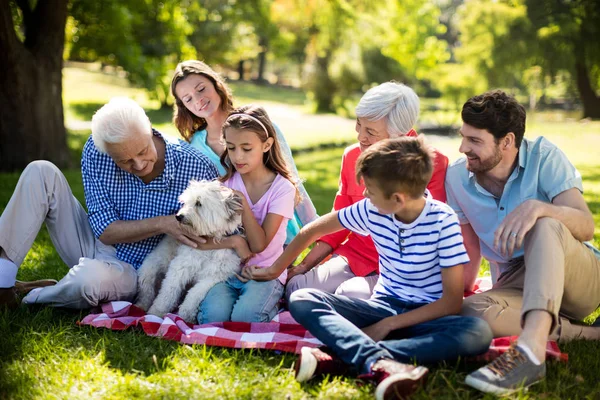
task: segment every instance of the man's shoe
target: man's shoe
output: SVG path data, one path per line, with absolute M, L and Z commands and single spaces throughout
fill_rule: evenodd
M 14 286 L 9 288 L 0 288 L 0 309 L 5 307 L 9 309 L 15 309 L 20 303 L 19 296 Z
M 335 357 L 317 348 L 305 347 L 301 347 L 301 353 L 294 365 L 295 377 L 298 382 L 305 382 L 314 377 L 321 375 L 340 376 L 346 374 L 349 369 L 347 364 Z
M 421 366 L 415 366 L 398 362 L 392 359 L 380 359 L 374 363 L 371 369 L 371 374 L 363 375 L 362 378 L 367 378 L 375 380 L 377 384 L 375 395 L 376 400 L 386 400 L 407 399 L 420 388 L 424 386 L 426 382 L 429 370 L 425 367 Z
M 29 281 L 29 282 L 17 280 L 15 284 L 15 289 L 19 295 L 23 296 L 29 293 L 32 289 L 38 288 L 56 285 L 57 281 L 53 279 L 40 279 L 42 280 Z
M 522 388 L 526 388 L 542 380 L 546 374 L 546 367 L 545 363 L 538 365 L 532 362 L 525 352 L 518 346 L 513 345 L 507 351 L 492 362 L 467 376 L 465 383 L 470 386 L 481 391 L 498 395 L 508 395 L 517 391 Z

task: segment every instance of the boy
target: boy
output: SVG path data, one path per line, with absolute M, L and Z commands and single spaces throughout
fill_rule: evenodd
M 312 289 L 301 289 L 290 297 L 289 308 L 294 318 L 333 351 L 337 357 L 378 383 L 375 395 L 377 399 L 405 398 L 424 384 L 428 372 L 427 368 L 405 363 L 429 363 L 482 353 L 487 350 L 492 338 L 489 326 L 480 319 L 456 316 L 461 309 L 464 285 L 463 265 L 469 261 L 463 244 L 457 217 L 450 207 L 424 194 L 433 171 L 432 150 L 425 145 L 422 137 L 404 137 L 377 142 L 360 155 L 356 168 L 357 179 L 364 179 L 366 199 L 339 211 L 330 213 L 304 227 L 271 268 L 244 267 L 242 274 L 245 278 L 258 280 L 273 279 L 304 249 L 320 236 L 346 228 L 363 235 L 371 234 L 379 255 L 380 277 L 370 300 L 356 299 Z M 339 374 L 343 369 L 338 361 L 319 349 L 303 348 L 296 366 L 296 380 L 305 381 L 322 373 Z

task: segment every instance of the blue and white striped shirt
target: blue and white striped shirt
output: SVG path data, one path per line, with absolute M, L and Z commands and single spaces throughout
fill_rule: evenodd
M 373 297 L 384 296 L 391 296 L 410 303 L 429 303 L 441 298 L 442 290 L 441 269 L 468 263 L 469 259 L 464 246 L 460 227 L 457 216 L 449 206 L 427 196 L 425 207 L 417 219 L 409 224 L 402 223 L 391 214 L 386 215 L 380 213 L 367 198 L 339 211 L 338 218 L 345 228 L 362 235 L 371 235 L 379 255 L 379 266 L 380 276 L 373 292 Z
M 100 237 L 106 228 L 112 223 L 118 220 L 131 221 L 175 214 L 180 208 L 178 197 L 185 189 L 191 179 L 204 180 L 214 180 L 218 175 L 216 168 L 206 156 L 182 141 L 175 142 L 165 138 L 154 129 L 153 134 L 165 140 L 165 167 L 162 174 L 147 184 L 135 175 L 125 172 L 116 165 L 109 155 L 100 152 L 96 149 L 91 136 L 84 146 L 81 163 L 83 183 L 90 225 L 96 237 Z M 133 243 L 116 244 L 117 258 L 139 268 L 147 254 L 151 252 L 164 235 L 159 235 Z

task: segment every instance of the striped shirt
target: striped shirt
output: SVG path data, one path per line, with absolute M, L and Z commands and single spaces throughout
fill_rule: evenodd
M 163 173 L 147 184 L 138 177 L 119 168 L 109 155 L 100 152 L 95 148 L 91 135 L 84 147 L 81 164 L 83 183 L 90 225 L 96 237 L 100 237 L 106 228 L 112 223 L 119 220 L 130 221 L 175 214 L 180 208 L 178 197 L 185 189 L 191 179 L 202 180 L 214 180 L 217 176 L 217 170 L 207 157 L 184 142 L 175 142 L 163 137 L 159 132 L 154 130 L 153 134 L 165 140 L 165 165 Z M 136 269 L 140 267 L 146 255 L 150 253 L 164 235 L 158 235 L 133 243 L 123 243 L 115 245 L 118 258 L 133 265 Z
M 464 246 L 460 227 L 457 216 L 449 206 L 427 196 L 425 207 L 417 219 L 409 224 L 402 223 L 392 215 L 380 214 L 367 198 L 339 211 L 338 217 L 340 222 L 345 228 L 362 235 L 371 235 L 379 256 L 380 276 L 373 292 L 373 297 L 386 296 L 394 297 L 410 303 L 429 303 L 441 298 L 442 290 L 441 269 L 468 263 L 469 259 Z

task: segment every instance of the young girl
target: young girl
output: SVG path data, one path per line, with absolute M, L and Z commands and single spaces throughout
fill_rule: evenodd
M 293 217 L 295 203 L 298 197 L 298 192 L 281 152 L 274 128 L 263 107 L 247 106 L 232 112 L 223 124 L 223 137 L 227 146 L 220 160 L 226 171 L 221 180 L 223 184 L 237 191 L 243 199 L 243 207 L 242 222 L 251 253 L 257 254 L 247 262 L 260 267 L 269 267 L 282 253 L 286 235 L 286 226 L 289 219 Z M 198 322 L 203 323 L 227 321 L 258 322 L 269 322 L 277 312 L 277 304 L 283 293 L 287 271 L 283 271 L 277 279 L 262 282 L 241 280 L 236 276 L 214 286 L 209 292 L 199 307 Z
M 183 138 L 209 158 L 215 165 L 221 175 L 225 174 L 225 169 L 220 163 L 220 159 L 225 150 L 221 137 L 222 128 L 225 121 L 233 109 L 233 97 L 231 91 L 221 76 L 205 63 L 195 60 L 190 60 L 179 63 L 172 78 L 171 91 L 175 99 L 175 108 L 173 121 Z M 289 167 L 301 195 L 301 201 L 295 206 L 295 217 L 288 221 L 286 243 L 290 242 L 303 225 L 307 224 L 317 218 L 316 210 L 302 184 L 292 157 L 291 151 L 281 131 L 273 124 L 282 153 Z

